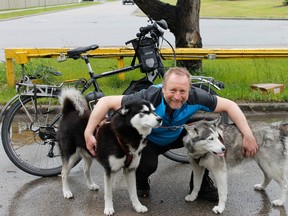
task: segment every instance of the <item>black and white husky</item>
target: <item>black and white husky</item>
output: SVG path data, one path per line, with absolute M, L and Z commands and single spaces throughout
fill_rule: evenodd
M 105 171 L 104 180 L 105 204 L 104 215 L 114 215 L 114 210 L 112 196 L 112 192 L 113 178 L 116 172 L 123 168 L 125 177 L 127 184 L 129 193 L 133 206 L 137 212 L 146 212 L 147 208 L 140 203 L 137 196 L 136 187 L 135 171 L 139 164 L 142 150 L 146 145 L 146 136 L 151 132 L 152 128 L 160 126 L 162 119 L 154 113 L 154 108 L 152 104 L 143 100 L 139 100 L 128 103 L 115 112 L 110 121 L 103 124 L 94 132 L 97 140 L 96 154 L 96 158 L 104 168 Z M 93 158 L 86 148 L 84 137 L 84 131 L 87 124 L 90 113 L 87 108 L 87 103 L 78 90 L 72 88 L 63 90 L 59 98 L 60 104 L 62 104 L 62 117 L 57 134 L 61 152 L 63 166 L 62 169 L 62 184 L 63 194 L 65 198 L 72 198 L 73 196 L 68 183 L 68 174 L 80 155 L 84 163 L 84 172 L 89 190 L 96 190 L 100 187 L 92 181 L 90 174 L 90 169 Z
M 225 208 L 225 203 L 227 199 L 228 188 L 227 183 L 227 174 L 226 163 L 231 166 L 236 165 L 246 159 L 242 154 L 242 135 L 235 124 L 227 125 L 219 124 L 219 119 L 211 121 L 200 121 L 190 125 L 185 125 L 188 134 L 182 139 L 187 150 L 189 159 L 192 166 L 194 176 L 193 180 L 194 186 L 191 194 L 185 197 L 185 201 L 193 201 L 197 198 L 200 188 L 205 168 L 207 168 L 214 176 L 218 190 L 219 200 L 218 205 L 213 208 L 214 213 L 222 213 Z M 264 174 L 264 179 L 262 183 L 254 186 L 254 190 L 264 190 L 268 185 L 272 179 L 278 183 L 281 189 L 280 197 L 272 202 L 274 206 L 281 206 L 285 202 L 288 190 L 288 183 L 285 170 L 286 170 L 288 147 L 288 124 L 273 125 L 269 124 L 261 123 L 261 125 L 251 125 L 252 130 L 259 146 L 259 149 L 254 157 L 255 160 Z

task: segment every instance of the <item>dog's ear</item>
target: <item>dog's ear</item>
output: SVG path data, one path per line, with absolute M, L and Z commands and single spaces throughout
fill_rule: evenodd
M 125 106 L 124 106 L 120 108 L 119 113 L 122 115 L 127 115 L 127 114 L 129 111 L 129 109 Z
M 222 124 L 221 123 L 220 127 L 217 127 L 216 130 L 219 135 L 219 136 L 223 138 L 224 136 L 224 128 Z
M 221 115 L 220 117 L 213 120 L 208 123 L 212 124 L 215 128 L 216 127 L 221 123 Z
M 186 125 L 185 123 L 184 127 L 190 136 L 193 138 L 197 136 L 199 134 L 198 131 L 197 127 L 194 125 Z

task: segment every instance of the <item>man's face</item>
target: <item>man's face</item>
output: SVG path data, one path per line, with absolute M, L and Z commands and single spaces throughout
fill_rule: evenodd
M 191 81 L 185 76 L 181 75 L 171 74 L 166 81 L 166 84 L 162 86 L 162 92 L 166 101 L 172 109 L 179 109 L 188 99 L 190 87 L 189 82 Z

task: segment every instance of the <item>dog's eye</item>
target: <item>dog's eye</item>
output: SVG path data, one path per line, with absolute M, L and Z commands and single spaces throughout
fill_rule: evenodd
M 148 111 L 142 111 L 143 114 L 150 114 L 150 112 Z
M 209 138 L 210 142 L 211 141 L 215 139 L 212 137 Z

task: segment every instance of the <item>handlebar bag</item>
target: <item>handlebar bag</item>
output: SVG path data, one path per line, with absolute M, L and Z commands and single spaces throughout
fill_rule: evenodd
M 138 48 L 137 57 L 139 61 L 139 63 L 142 63 L 141 69 L 141 73 L 142 71 L 144 73 L 153 71 L 158 68 L 157 47 L 156 49 L 154 42 L 152 38 L 147 38 L 142 39 Z M 135 43 L 134 42 L 133 46 L 136 51 L 137 51 L 137 44 Z

